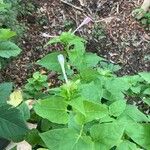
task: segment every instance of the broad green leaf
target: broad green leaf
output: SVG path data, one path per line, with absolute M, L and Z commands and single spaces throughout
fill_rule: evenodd
M 138 110 L 136 106 L 131 105 L 127 105 L 125 110 L 121 115 L 120 117 L 119 115 L 119 119 L 134 120 L 132 121 L 141 122 L 149 122 L 149 119 L 145 116 L 147 115 L 143 114 L 140 110 Z
M 123 135 L 125 127 L 122 123 L 112 122 L 114 123 L 106 123 L 95 125 L 92 127 L 90 132 L 93 139 L 95 143 L 95 149 L 98 150 L 98 149 L 101 150 L 108 150 L 113 147 L 117 145 L 120 141 Z
M 17 34 L 9 29 L 0 29 L 0 40 L 7 40 L 16 35 Z
M 26 141 L 33 146 L 33 147 L 37 145 L 41 145 L 45 146 L 45 145 L 42 140 L 40 136 L 39 135 L 39 131 L 36 129 L 32 129 L 31 131 L 30 129 L 30 133 L 29 131 L 25 138 Z
M 85 48 L 84 44 L 80 39 L 76 38 L 74 39 L 73 39 L 69 42 L 69 46 L 68 44 L 69 50 L 66 52 L 68 53 L 69 61 L 71 64 L 73 66 L 77 68 L 77 70 L 81 70 L 82 68 L 82 64 L 83 64 L 82 62 L 84 58 Z
M 147 124 L 145 123 L 141 124 L 137 123 L 129 123 L 126 127 L 126 134 L 135 142 L 139 145 L 146 149 L 147 150 L 149 150 L 150 148 L 150 125 L 148 122 Z
M 88 101 L 84 101 L 84 106 L 86 117 L 85 115 L 86 121 L 87 122 L 94 120 L 100 119 L 106 116 L 107 114 L 108 116 L 108 109 L 106 105 L 93 103 Z
M 84 125 L 87 121 L 88 122 L 85 117 L 86 116 L 81 113 L 77 112 L 75 116 L 75 122 L 80 125 Z
M 22 114 L 17 108 L 13 108 L 11 105 L 5 104 L 0 104 L 0 137 L 5 138 L 9 140 L 17 141 L 21 140 L 28 130 L 25 122 L 23 118 Z
M 23 101 L 22 92 L 19 88 L 18 90 L 16 90 L 12 93 L 10 95 L 10 100 L 8 102 L 9 104 L 15 107 L 17 106 Z
M 80 75 L 83 82 L 86 81 L 86 83 L 89 82 L 91 82 L 97 79 L 98 79 L 99 75 L 99 74 L 96 70 L 89 68 L 87 69 L 80 70 Z
M 64 129 L 59 129 L 51 130 L 47 132 L 40 134 L 41 137 L 45 143 L 47 147 L 51 150 L 92 150 L 92 142 L 89 136 L 82 135 L 82 131 L 78 132 L 77 131 L 73 129 L 63 128 Z
M 84 41 L 83 41 L 79 38 L 76 38 L 72 39 L 70 42 L 69 40 L 68 46 L 70 50 L 70 51 L 74 50 L 78 52 L 79 52 L 80 55 L 82 55 L 86 52 L 85 51 Z
M 24 102 L 17 107 L 20 111 L 21 111 L 23 115 L 25 120 L 31 119 L 30 118 L 30 112 L 29 108 L 25 102 Z
M 48 68 L 46 69 L 50 70 L 58 72 L 61 72 L 61 68 L 59 63 L 58 60 L 57 56 L 61 53 L 59 52 L 55 52 L 51 53 L 47 55 L 37 62 L 37 64 L 41 65 L 43 67 Z
M 60 36 L 60 40 L 65 44 L 67 44 L 71 41 L 77 37 L 78 38 L 80 38 L 76 36 L 70 32 L 63 32 Z
M 99 55 L 92 53 L 88 52 L 86 53 L 85 54 L 83 59 L 83 63 L 87 68 L 92 67 L 96 67 L 96 66 L 102 59 L 102 58 L 98 56 Z
M 7 58 L 13 57 L 18 55 L 21 51 L 21 50 L 17 45 L 12 42 L 8 41 L 1 41 L 0 44 L 0 57 Z
M 141 77 L 138 75 L 131 76 L 127 75 L 129 76 L 123 76 L 122 79 L 130 84 L 130 86 L 136 86 L 137 83 L 142 81 Z
M 95 102 L 100 102 L 103 94 L 103 90 L 101 85 L 101 89 L 100 87 L 99 89 L 100 85 L 97 86 L 93 81 L 91 82 L 86 84 L 82 84 L 80 87 L 81 95 L 82 96 L 87 100 Z
M 73 112 L 72 111 L 69 115 L 68 126 L 68 128 L 78 130 L 76 131 L 80 131 L 82 127 L 83 123 L 82 125 L 79 123 L 77 121 Z
M 72 45 L 74 45 L 74 48 L 77 48 L 79 46 L 84 42 L 86 41 L 84 39 L 79 37 L 80 36 L 77 36 L 71 32 L 63 32 L 60 36 L 60 38 L 61 42 L 65 44 L 66 45 L 67 44 L 71 46 Z
M 106 82 L 105 86 L 106 90 L 110 92 L 111 94 L 115 99 L 116 100 L 123 100 L 124 98 L 124 94 L 123 93 L 129 89 L 130 85 L 125 81 L 121 78 L 111 78 L 113 79 L 108 79 Z
M 125 141 L 122 141 L 119 145 L 116 150 L 138 150 L 136 144 L 133 143 L 127 140 L 123 140 Z
M 139 94 L 141 92 L 141 88 L 143 87 L 139 86 L 135 85 L 137 86 L 129 88 L 133 91 L 131 92 L 133 92 L 137 94 Z
M 59 97 L 51 97 L 49 98 L 44 100 L 40 100 L 35 104 L 34 109 L 37 114 L 43 118 L 47 119 L 52 122 L 60 124 L 66 124 L 68 121 L 67 104 L 64 100 L 63 98 Z
M 124 111 L 126 107 L 126 103 L 125 100 L 121 100 L 117 101 L 113 103 L 109 106 L 109 111 L 110 115 L 115 116 L 113 117 L 117 117 L 121 115 Z
M 2 103 L 6 103 L 7 99 L 8 100 L 12 90 L 12 83 L 10 83 L 4 82 L 6 83 L 1 83 L 0 86 L 0 105 Z
M 69 50 L 68 55 L 69 59 L 69 63 L 73 66 L 77 68 L 77 70 L 79 70 L 83 67 L 81 65 L 82 63 L 83 57 L 83 53 L 77 50 Z
M 85 99 L 81 97 L 77 97 L 77 98 L 71 100 L 69 103 L 73 108 L 74 109 L 75 109 L 81 113 L 85 115 L 84 105 L 83 102 Z
M 138 74 L 147 82 L 150 83 L 150 73 L 146 72 L 142 72 Z

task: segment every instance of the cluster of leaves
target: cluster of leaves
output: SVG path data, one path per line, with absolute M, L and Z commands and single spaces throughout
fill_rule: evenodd
M 12 83 L 6 83 L 0 84 L 0 95 L 1 99 L 0 104 L 0 137 L 16 142 L 24 140 L 28 142 L 35 149 L 42 147 L 42 149 L 60 150 L 100 150 L 98 149 L 107 150 L 121 150 L 126 149 L 137 150 L 142 148 L 148 150 L 150 149 L 150 117 L 138 110 L 136 106 L 128 104 L 126 98 L 128 95 L 140 97 L 148 105 L 150 105 L 150 73 L 143 72 L 133 76 L 128 76 L 118 77 L 112 72 L 117 70 L 119 68 L 111 64 L 109 66 L 104 58 L 102 58 L 95 54 L 85 51 L 85 45 L 86 41 L 70 32 L 65 32 L 49 41 L 47 45 L 52 44 L 62 44 L 64 48 L 64 51 L 50 53 L 36 63 L 51 71 L 55 71 L 58 75 L 60 80 L 65 81 L 62 75 L 62 65 L 59 64 L 58 59 L 58 54 L 63 54 L 65 61 L 65 71 L 69 81 L 57 87 L 48 89 L 47 76 L 43 75 L 38 72 L 34 73 L 32 78 L 28 79 L 28 82 L 25 86 L 25 93 L 28 93 L 33 100 L 29 100 L 23 101 L 21 91 L 15 91 L 11 94 L 12 88 Z M 36 129 L 29 130 L 26 124 L 28 122 L 38 124 Z
M 5 64 L 6 60 L 6 59 L 17 56 L 21 51 L 21 50 L 14 42 L 10 41 L 11 38 L 17 34 L 9 29 L 5 29 L 1 28 L 0 31 L 0 67 L 1 69 L 4 64 Z
M 150 30 L 150 26 L 149 28 L 150 24 L 150 12 L 145 12 L 142 19 L 140 20 L 141 24 L 145 26 L 147 30 Z
M 24 92 L 31 98 L 37 98 L 39 94 L 40 95 L 41 95 L 44 89 L 47 88 L 48 88 L 47 77 L 46 75 L 43 75 L 39 72 L 35 72 L 33 75 L 33 77 L 28 79 L 27 81 L 29 82 L 25 85 L 25 89 Z
M 145 12 L 143 9 L 139 8 L 140 9 L 135 9 L 133 12 L 133 14 L 137 20 L 139 20 L 141 24 L 145 26 L 145 28 L 149 30 L 150 20 L 150 12 Z
M 121 150 L 126 149 L 137 150 L 143 148 L 147 150 L 150 149 L 150 117 L 138 110 L 136 106 L 128 104 L 126 98 L 127 95 L 139 94 L 141 97 L 141 92 L 144 97 L 150 97 L 150 73 L 144 72 L 134 76 L 128 76 L 118 77 L 105 67 L 101 67 L 105 60 L 95 54 L 85 51 L 85 40 L 69 32 L 65 32 L 59 36 L 49 41 L 47 45 L 61 43 L 64 47 L 64 51 L 50 53 L 37 62 L 41 66 L 56 72 L 64 82 L 61 76 L 61 67 L 57 59 L 58 54 L 63 54 L 65 58 L 65 68 L 69 81 L 60 86 L 48 90 L 46 96 L 37 100 L 33 108 L 32 115 L 30 119 L 36 121 L 38 124 L 38 128 L 33 130 L 27 135 L 26 140 L 34 147 L 38 145 L 51 150 L 78 150 L 76 149 L 83 150 L 107 150 L 112 149 Z M 149 102 L 145 101 L 148 104 L 149 106 Z
M 19 5 L 21 1 L 22 0 L 1 0 L 0 3 L 0 27 L 3 28 L 9 28 L 17 33 L 17 35 L 21 36 L 22 32 L 23 33 L 25 26 L 23 24 L 19 23 L 17 19 L 19 12 Z
M 16 35 L 17 34 L 9 29 L 4 28 L 0 28 L 0 69 L 4 63 L 5 65 L 5 60 L 11 57 L 17 56 L 21 51 L 21 50 L 15 43 L 10 41 L 10 39 Z M 4 3 L 2 0 L 0 3 L 0 14 L 7 13 L 8 11 L 7 9 L 11 6 L 7 3 Z
M 5 140 L 4 140 L 4 144 L 2 139 L 13 140 L 14 141 L 19 141 L 23 139 L 23 137 L 28 130 L 27 126 L 26 125 L 24 114 L 25 108 L 29 108 L 23 103 L 19 106 L 16 108 L 7 102 L 9 99 L 10 94 L 12 90 L 12 83 L 1 83 L 0 86 L 0 144 L 0 149 L 3 149 L 3 146 L 5 146 Z M 2 66 L 8 58 L 16 56 L 21 52 L 21 49 L 14 43 L 9 40 L 17 34 L 9 29 L 0 28 L 0 69 Z M 0 1 L 0 14 L 1 14 L 7 13 L 7 9 L 11 6 L 7 3 L 3 3 L 3 1 Z
M 27 133 L 28 129 L 25 121 L 25 117 L 24 112 L 26 113 L 27 111 L 26 112 L 24 111 L 27 107 L 24 102 L 19 106 L 18 107 L 14 107 L 8 103 L 9 97 L 11 93 L 12 89 L 12 83 L 1 83 L 0 86 L 0 137 L 6 139 L 16 141 L 16 142 L 22 140 L 24 135 Z

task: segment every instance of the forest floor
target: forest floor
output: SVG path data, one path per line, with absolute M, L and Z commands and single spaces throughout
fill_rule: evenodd
M 8 66 L 7 68 L 3 70 L 2 75 L 5 80 L 13 81 L 17 86 L 22 86 L 35 70 L 39 70 L 38 66 L 34 65 L 36 61 L 44 56 L 51 51 L 56 50 L 54 46 L 53 47 L 43 48 L 43 47 L 50 38 L 46 37 L 48 35 L 53 36 L 61 34 L 63 31 L 67 31 L 70 29 L 75 29 L 83 20 L 87 15 L 93 19 L 93 22 L 83 27 L 79 30 L 77 34 L 83 37 L 85 37 L 88 42 L 87 46 L 87 50 L 96 53 L 101 56 L 107 58 L 111 62 L 115 64 L 119 64 L 122 68 L 118 73 L 120 75 L 131 74 L 135 74 L 141 71 L 150 71 L 150 32 L 145 29 L 141 24 L 132 17 L 132 11 L 142 4 L 142 0 L 136 0 L 92 0 L 68 0 L 64 1 L 58 0 L 32 0 L 32 3 L 27 0 L 24 5 L 28 10 L 29 4 L 34 5 L 34 9 L 29 13 L 21 17 L 20 21 L 25 23 L 27 29 L 21 41 L 22 52 L 18 58 L 13 60 Z

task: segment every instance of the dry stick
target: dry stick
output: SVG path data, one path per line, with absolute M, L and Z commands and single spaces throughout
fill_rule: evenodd
M 79 1 L 81 6 L 85 6 L 84 1 L 85 0 L 77 0 Z
M 74 5 L 63 0 L 61 0 L 61 2 L 70 6 L 78 10 L 83 12 L 84 10 L 81 8 Z

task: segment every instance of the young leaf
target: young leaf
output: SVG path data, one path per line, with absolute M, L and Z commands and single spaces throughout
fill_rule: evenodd
M 68 121 L 67 104 L 64 100 L 63 98 L 59 97 L 49 97 L 49 98 L 44 100 L 40 100 L 35 104 L 34 109 L 37 114 L 43 118 L 47 119 L 52 122 L 60 124 L 66 124 Z
M 17 34 L 9 29 L 0 29 L 0 40 L 7 40 L 16 35 Z
M 112 148 L 112 147 L 117 145 L 120 141 L 123 135 L 125 127 L 124 126 L 122 123 L 113 122 L 111 123 L 106 123 L 95 125 L 91 128 L 90 132 L 92 137 L 95 142 L 95 149 L 98 150 L 98 149 L 103 150 L 108 150 Z
M 92 150 L 92 142 L 89 136 L 82 135 L 82 131 L 78 132 L 77 131 L 73 129 L 63 128 L 64 129 L 59 129 L 51 130 L 47 132 L 40 134 L 41 137 L 45 143 L 47 147 L 51 150 Z
M 55 52 L 51 53 L 47 55 L 36 63 L 40 65 L 43 67 L 47 68 L 48 70 L 57 71 L 55 72 L 60 72 L 61 74 L 61 68 L 59 63 L 58 60 L 57 56 L 61 53 L 59 52 Z
M 21 140 L 28 130 L 24 120 L 22 114 L 17 108 L 13 108 L 11 105 L 5 104 L 0 104 L 0 137 L 2 137 L 10 140 L 17 141 Z
M 18 55 L 21 51 L 21 50 L 17 45 L 12 42 L 8 41 L 1 41 L 0 44 L 0 57 L 7 58 L 13 57 Z
M 60 35 L 60 39 L 61 41 L 64 45 L 68 44 L 67 45 L 69 44 L 70 46 L 74 43 L 75 44 L 74 42 L 72 43 L 73 40 L 78 40 L 78 42 L 85 42 L 85 40 L 84 39 L 77 36 L 70 32 L 64 32 Z M 77 41 L 76 43 L 77 46 Z
M 124 111 L 126 107 L 126 103 L 125 100 L 121 100 L 117 101 L 113 103 L 109 106 L 109 111 L 110 115 L 115 116 L 113 117 L 117 117 L 121 115 Z

